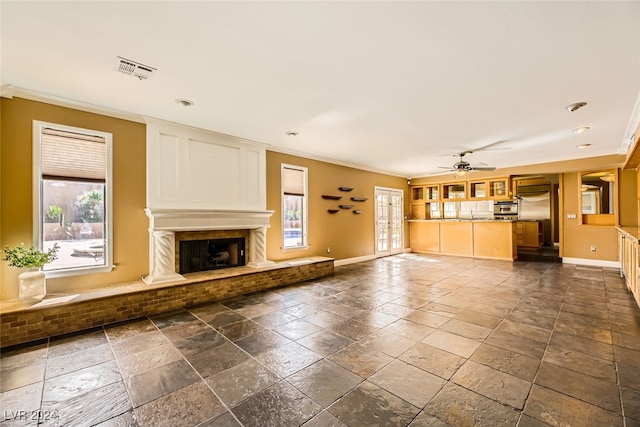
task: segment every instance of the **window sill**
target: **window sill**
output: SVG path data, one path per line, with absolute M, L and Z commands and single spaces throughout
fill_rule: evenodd
M 111 272 L 115 267 L 114 265 L 107 265 L 105 266 L 87 267 L 67 269 L 63 270 L 57 270 L 45 271 L 46 278 L 56 278 L 74 276 L 85 275 L 90 274 Z
M 305 246 L 287 247 L 283 247 L 280 249 L 284 252 L 289 252 L 305 250 L 309 250 L 310 247 L 307 245 Z

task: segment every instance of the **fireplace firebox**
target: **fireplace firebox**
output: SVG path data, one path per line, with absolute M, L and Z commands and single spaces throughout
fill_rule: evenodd
M 194 272 L 212 270 L 246 265 L 245 244 L 245 238 L 224 238 L 222 239 L 188 240 L 179 241 L 179 274 Z

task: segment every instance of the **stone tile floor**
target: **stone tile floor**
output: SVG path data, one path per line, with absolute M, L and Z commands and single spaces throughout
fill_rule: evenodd
M 640 312 L 615 270 L 548 263 L 507 262 L 407 254 L 336 268 L 335 276 L 99 329 L 2 352 L 0 375 L 0 425 L 115 426 L 404 426 L 640 426 Z

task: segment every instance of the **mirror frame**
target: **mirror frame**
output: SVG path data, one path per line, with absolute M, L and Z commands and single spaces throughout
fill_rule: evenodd
M 578 210 L 581 225 L 618 226 L 619 210 L 618 197 L 619 175 L 619 168 L 609 169 L 585 171 L 578 173 Z M 595 174 L 593 173 L 610 173 L 614 175 L 613 196 L 613 213 L 605 214 L 584 214 L 583 211 L 582 195 L 583 175 Z

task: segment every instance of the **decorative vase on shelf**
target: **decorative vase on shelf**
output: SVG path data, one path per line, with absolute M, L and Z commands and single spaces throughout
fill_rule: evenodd
M 19 274 L 19 299 L 25 301 L 42 300 L 46 294 L 46 279 L 45 272 L 40 270 L 38 267 L 31 267 Z

